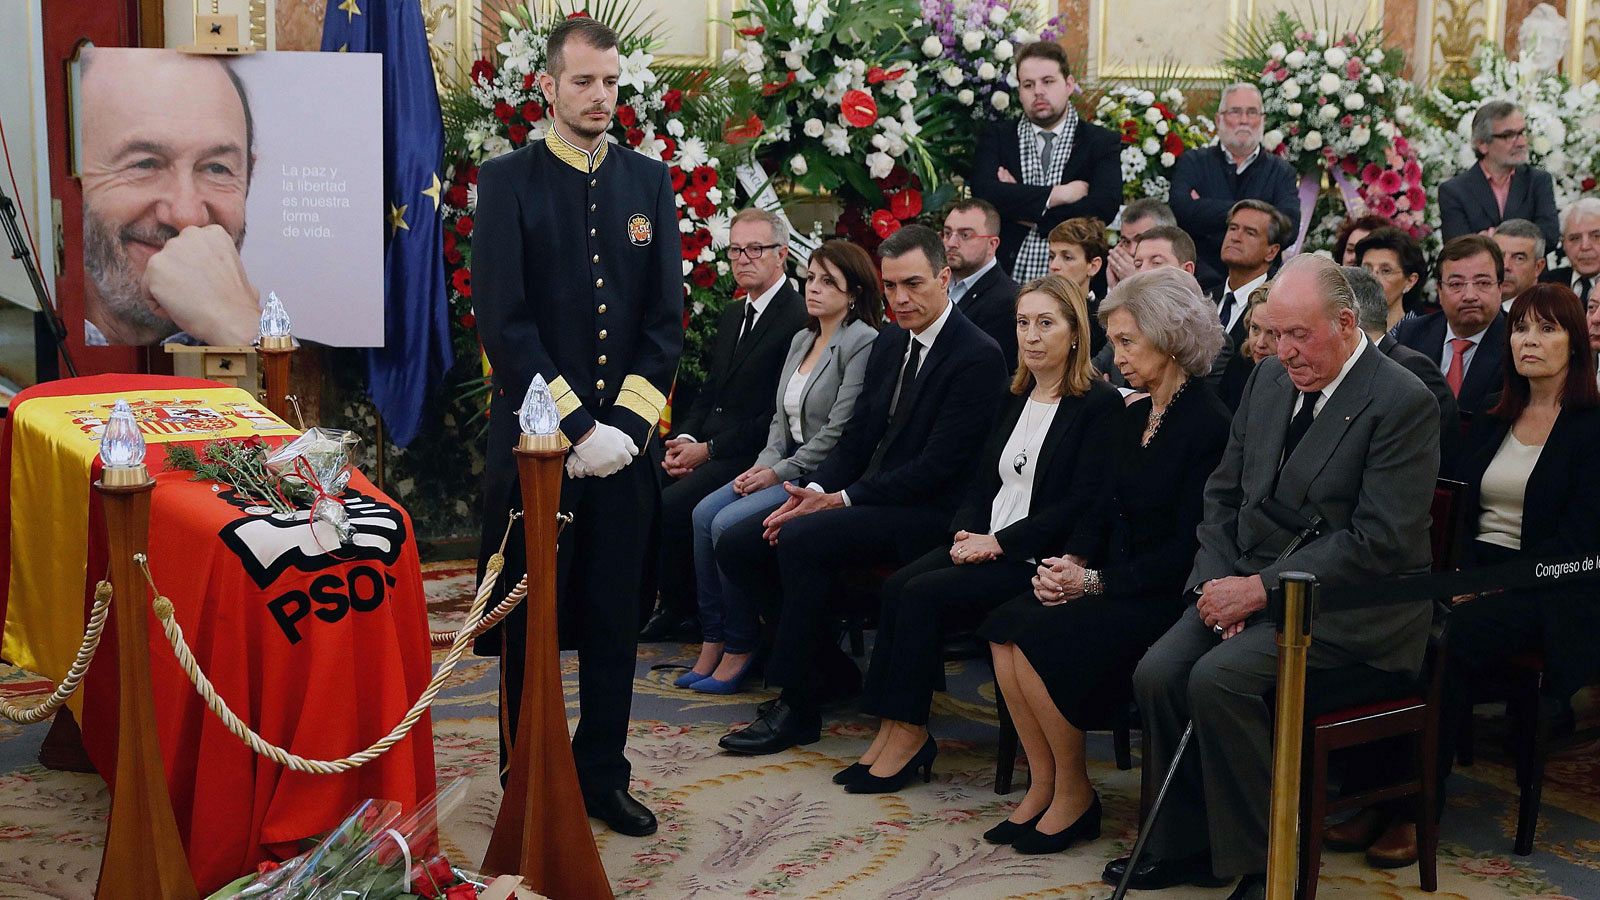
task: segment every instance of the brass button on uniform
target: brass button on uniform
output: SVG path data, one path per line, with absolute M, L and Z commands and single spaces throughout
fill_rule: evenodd
M 595 288 L 604 288 L 604 278 L 597 278 L 595 282 Z
M 605 383 L 603 379 L 601 380 L 597 380 L 595 384 L 597 390 L 605 390 Z
M 607 357 L 604 355 L 600 355 L 597 360 L 598 364 L 603 366 L 607 364 Z
M 598 264 L 600 260 L 599 254 L 592 255 L 592 263 Z
M 602 341 L 606 340 L 608 334 L 607 330 L 603 329 L 598 332 L 598 339 Z
M 604 314 L 607 310 L 607 305 L 603 303 L 598 305 L 597 313 Z

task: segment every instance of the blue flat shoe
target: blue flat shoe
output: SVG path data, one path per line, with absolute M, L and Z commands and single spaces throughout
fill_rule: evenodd
M 676 687 L 690 687 L 709 677 L 709 674 L 703 674 L 695 672 L 691 670 L 681 675 L 673 682 Z
M 706 677 L 695 682 L 691 685 L 692 689 L 699 692 L 724 695 L 736 694 L 741 691 L 743 682 L 753 666 L 756 655 L 752 654 L 746 661 L 745 665 L 733 676 L 726 680 L 719 680 L 713 677 Z

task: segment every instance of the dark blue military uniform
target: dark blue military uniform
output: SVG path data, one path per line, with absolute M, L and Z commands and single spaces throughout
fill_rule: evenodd
M 482 562 L 498 548 L 510 511 L 521 505 L 513 450 L 520 432 L 516 412 L 535 373 L 545 377 L 561 415 L 562 434 L 577 443 L 600 421 L 631 436 L 642 455 L 608 478 L 563 478 L 561 506 L 575 518 L 561 537 L 558 558 L 558 607 L 563 646 L 579 649 L 580 722 L 572 743 L 580 780 L 586 793 L 627 789 L 630 769 L 623 755 L 630 709 L 638 625 L 638 586 L 659 496 L 649 457 L 643 452 L 654 435 L 681 355 L 684 287 L 675 199 L 666 167 L 624 147 L 604 143 L 591 155 L 562 139 L 552 127 L 544 140 L 487 162 L 480 167 L 473 249 L 474 306 L 480 338 L 494 375 L 483 499 Z M 524 610 L 520 606 L 504 624 L 480 638 L 475 649 L 482 655 L 502 655 L 502 743 L 515 732 L 523 676 Z M 526 570 L 520 524 L 507 547 L 507 563 L 492 607 Z

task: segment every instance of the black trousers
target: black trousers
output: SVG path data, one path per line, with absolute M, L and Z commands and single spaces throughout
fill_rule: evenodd
M 957 566 L 949 558 L 949 542 L 945 542 L 895 573 L 882 587 L 880 612 L 872 656 L 866 678 L 863 711 L 876 716 L 925 726 L 942 670 L 942 636 L 965 626 L 976 626 L 986 614 L 1029 586 L 1036 566 L 1025 561 L 1002 560 Z
M 632 697 L 639 622 L 637 590 L 655 511 L 657 483 L 647 454 L 610 477 L 575 479 L 562 475 L 561 509 L 574 517 L 559 538 L 557 565 L 558 626 L 564 649 L 577 648 L 579 660 L 579 722 L 571 744 L 582 789 L 595 793 L 628 788 L 630 767 L 624 755 Z M 502 770 L 516 732 L 523 684 L 527 620 L 525 604 L 519 605 L 499 627 L 502 674 L 500 715 Z M 526 572 L 525 540 L 519 519 L 507 543 L 505 568 L 488 608 L 493 608 Z M 508 512 L 501 511 L 498 523 L 486 522 L 485 543 L 492 533 L 496 546 Z
M 684 616 L 694 613 L 698 608 L 694 578 L 692 512 L 700 501 L 750 467 L 754 457 L 731 459 L 710 459 L 682 478 L 673 479 L 658 467 L 657 471 L 662 479 L 660 533 L 657 570 L 660 608 Z
M 838 652 L 829 639 L 827 623 L 828 601 L 835 575 L 843 569 L 885 564 L 901 566 L 947 540 L 948 511 L 925 507 L 856 506 L 821 511 L 789 521 L 782 528 L 776 548 L 766 542 L 761 518 L 753 517 L 728 528 L 718 545 L 718 557 L 728 578 L 757 601 L 769 625 L 776 625 L 773 652 L 766 669 L 768 681 L 782 686 L 785 702 L 804 714 L 817 711 L 817 668 Z

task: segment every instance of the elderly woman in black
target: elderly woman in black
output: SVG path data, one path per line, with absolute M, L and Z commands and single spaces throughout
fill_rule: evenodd
M 927 727 L 932 695 L 942 670 L 941 633 L 955 623 L 976 624 L 986 612 L 1028 585 L 1037 560 L 1064 545 L 1073 533 L 1081 511 L 1092 505 L 1107 465 L 1105 424 L 1122 409 L 1119 393 L 1097 377 L 1090 362 L 1089 324 L 1084 287 L 1055 275 L 1024 284 L 1015 306 L 1019 361 L 1009 400 L 989 439 L 965 501 L 951 524 L 952 541 L 898 571 L 884 584 L 877 635 L 865 685 L 864 710 L 882 718 L 879 733 L 863 757 L 833 779 L 854 794 L 896 791 L 919 771 L 927 778 L 937 749 Z
M 1600 546 L 1600 468 L 1594 456 L 1600 445 L 1600 397 L 1582 304 L 1566 284 L 1537 284 L 1515 299 L 1509 314 L 1506 346 L 1482 349 L 1509 354 L 1499 403 L 1473 421 L 1457 473 L 1467 486 L 1460 556 L 1463 568 L 1494 565 L 1520 558 L 1534 560 L 1592 553 Z M 1455 755 L 1455 739 L 1472 707 L 1474 677 L 1516 654 L 1537 649 L 1544 657 L 1543 691 L 1549 705 L 1560 710 L 1600 668 L 1600 602 L 1593 582 L 1455 597 L 1448 620 L 1448 641 L 1438 740 L 1439 808 L 1442 814 L 1444 789 Z M 1416 859 L 1416 827 L 1402 811 L 1392 822 L 1388 807 L 1375 807 L 1328 831 L 1328 839 L 1340 849 L 1367 849 L 1368 861 L 1379 866 L 1405 865 Z
M 1183 585 L 1196 551 L 1204 484 L 1220 459 L 1228 436 L 1230 413 L 1204 378 L 1224 339 L 1215 311 L 1191 275 L 1173 267 L 1141 272 L 1118 283 L 1099 308 L 1118 367 L 1131 387 L 1149 394 L 1126 408 L 1105 437 L 1111 453 L 1106 483 L 1059 556 L 1042 560 L 1029 591 L 992 613 L 979 632 L 991 642 L 996 677 L 1029 760 L 1030 788 L 1011 816 L 984 835 L 992 843 L 1009 843 L 1022 853 L 1052 853 L 1099 834 L 1101 806 L 1085 767 L 1084 730 L 1104 721 L 1129 702 L 1131 674 L 1143 653 L 1177 618 L 1184 605 Z

